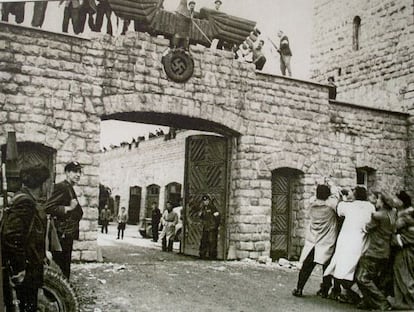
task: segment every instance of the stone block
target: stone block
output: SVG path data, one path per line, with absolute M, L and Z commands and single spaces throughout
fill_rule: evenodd
M 249 258 L 249 254 L 251 254 L 247 251 L 241 250 L 236 250 L 236 258 L 239 259 L 245 259 Z
M 97 247 L 96 250 L 91 250 L 81 251 L 80 254 L 80 259 L 81 261 L 90 262 L 94 262 L 98 260 L 98 258 Z

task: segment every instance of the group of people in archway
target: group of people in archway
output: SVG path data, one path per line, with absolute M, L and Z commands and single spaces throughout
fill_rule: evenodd
M 304 287 L 316 264 L 323 265 L 323 279 L 317 295 L 342 302 L 355 304 L 359 309 L 396 310 L 414 310 L 414 210 L 412 206 L 410 197 L 404 190 L 395 195 L 385 192 L 368 192 L 364 186 L 357 186 L 352 191 L 340 190 L 330 182 L 318 185 L 316 189 L 316 197 L 311 203 L 309 209 L 309 216 L 310 222 L 300 260 L 301 266 L 298 278 L 297 287 L 292 291 L 293 296 L 302 297 Z

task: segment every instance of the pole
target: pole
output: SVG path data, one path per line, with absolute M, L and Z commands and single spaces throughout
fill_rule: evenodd
M 2 188 L 3 200 L 2 217 L 3 215 L 4 209 L 8 206 L 8 202 L 7 189 L 8 189 L 7 185 L 6 168 L 6 164 L 2 162 L 1 166 L 2 184 Z

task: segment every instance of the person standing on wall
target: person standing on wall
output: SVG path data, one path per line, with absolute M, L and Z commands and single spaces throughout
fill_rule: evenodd
M 280 55 L 280 67 L 282 75 L 286 76 L 286 71 L 288 75 L 290 78 L 292 75 L 290 62 L 291 60 L 292 54 L 288 37 L 286 36 L 282 30 L 279 30 L 278 35 L 280 39 L 279 47 L 278 51 Z
M 4 284 L 3 285 L 4 301 L 7 311 L 15 311 L 14 309 L 11 286 L 15 289 L 17 298 L 19 302 L 19 311 L 32 312 L 36 312 L 38 301 L 37 297 L 39 288 L 43 286 L 43 266 L 46 255 L 45 247 L 46 225 L 46 216 L 38 203 L 42 185 L 50 176 L 49 170 L 44 166 L 39 164 L 21 170 L 20 175 L 23 186 L 20 191 L 16 193 L 12 200 L 12 205 L 3 216 L 1 233 L 2 247 L 2 258 Z
M 79 183 L 82 172 L 82 167 L 79 162 L 74 161 L 67 164 L 64 169 L 66 176 L 66 180 L 54 185 L 53 193 L 46 203 L 46 213 L 50 214 L 54 219 L 55 224 L 62 249 L 62 251 L 52 251 L 53 258 L 60 268 L 61 268 L 63 275 L 69 279 L 72 255 L 73 244 L 74 240 L 79 240 L 79 223 L 83 215 L 83 211 L 78 201 L 77 196 L 73 187 Z
M 200 208 L 199 216 L 202 222 L 202 235 L 199 250 L 199 255 L 201 259 L 217 259 L 217 245 L 218 229 L 220 221 L 220 215 L 216 207 L 212 203 L 209 195 L 206 194 L 202 196 L 202 202 Z
M 337 87 L 335 83 L 335 78 L 332 76 L 330 76 L 329 78 L 328 76 L 329 93 L 329 99 L 335 100 L 337 95 Z
M 151 225 L 152 223 L 152 235 L 153 235 L 152 239 L 155 243 L 156 242 L 158 241 L 158 237 L 159 225 L 161 218 L 161 213 L 159 208 L 158 207 L 157 202 L 153 201 L 151 207 L 152 205 Z

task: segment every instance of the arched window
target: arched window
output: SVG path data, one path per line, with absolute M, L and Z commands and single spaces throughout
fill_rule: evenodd
M 355 51 L 360 49 L 360 43 L 361 25 L 361 19 L 359 16 L 355 16 L 353 22 L 353 50 L 355 50 Z

